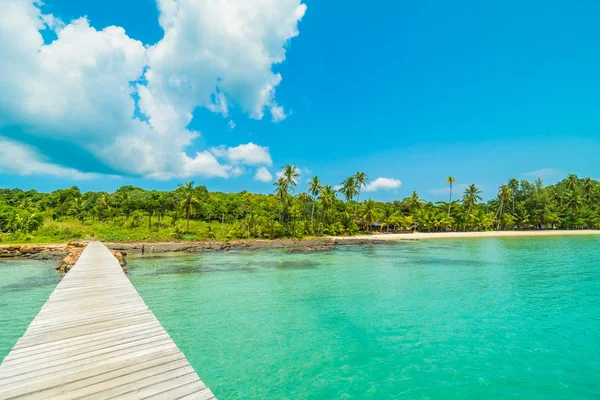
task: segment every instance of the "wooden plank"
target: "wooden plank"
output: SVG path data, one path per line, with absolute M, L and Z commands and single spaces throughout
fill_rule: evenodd
M 0 366 L 0 399 L 19 398 L 43 399 L 109 398 L 126 398 L 137 397 L 214 399 L 213 394 L 204 384 L 124 274 L 116 259 L 104 245 L 98 242 L 91 242 L 83 252 L 78 262 L 58 285 L 29 327 Z
M 50 357 L 54 358 L 70 356 L 74 356 L 82 354 L 88 354 L 92 351 L 106 348 L 108 346 L 113 347 L 122 344 L 131 344 L 157 336 L 164 336 L 164 331 L 158 329 L 151 332 L 145 332 L 142 334 L 135 336 L 124 336 L 115 340 L 116 339 L 110 338 L 105 340 L 97 341 L 87 344 L 75 346 L 70 345 L 67 352 L 64 351 L 62 347 L 52 349 L 42 352 L 6 360 L 3 362 L 12 366 L 21 365 L 27 362 L 38 361 Z
M 174 359 L 169 359 L 152 360 L 141 365 L 136 365 L 135 368 L 121 369 L 74 382 L 66 385 L 36 394 L 34 398 L 47 399 L 71 399 L 94 394 L 104 390 L 108 387 L 115 388 L 126 384 L 157 375 L 165 372 L 182 368 L 191 368 L 184 358 Z

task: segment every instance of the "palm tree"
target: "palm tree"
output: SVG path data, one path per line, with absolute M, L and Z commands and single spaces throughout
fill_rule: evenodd
M 283 176 L 279 176 L 274 183 L 276 196 L 280 201 L 283 205 L 286 202 L 287 192 L 288 187 L 285 180 Z
M 452 191 L 453 183 L 457 182 L 456 181 L 455 177 L 449 176 L 445 179 L 446 184 L 447 183 L 449 183 L 449 190 L 450 188 L 449 195 L 448 215 L 449 216 L 450 216 L 452 200 Z
M 74 217 L 82 221 L 84 220 L 85 205 L 84 202 L 81 197 L 77 197 L 72 200 L 68 213 L 69 214 Z
M 571 190 L 571 191 L 576 189 L 579 185 L 579 180 L 576 174 L 569 174 L 565 181 L 565 184 L 568 189 Z
M 309 192 L 313 197 L 313 201 L 311 215 L 311 227 L 314 231 L 314 215 L 315 201 L 318 197 L 320 193 L 323 188 L 318 177 L 319 176 L 314 176 L 312 180 L 309 183 L 308 188 Z
M 321 207 L 323 207 L 323 214 L 320 221 L 325 222 L 325 217 L 328 213 L 328 211 L 332 209 L 335 202 L 335 189 L 330 185 L 325 185 L 321 191 L 319 198 L 320 203 L 321 201 Z
M 302 210 L 301 214 L 304 220 L 306 204 L 307 203 L 313 200 L 309 193 L 305 192 L 302 192 L 298 194 L 297 193 L 296 198 L 302 202 Z
M 582 187 L 583 193 L 586 199 L 586 201 L 591 202 L 593 197 L 594 188 L 594 184 L 592 179 L 588 177 L 583 180 Z
M 411 195 L 405 199 L 406 202 L 408 207 L 413 213 L 417 210 L 422 206 L 422 201 L 419 197 L 419 196 L 418 192 L 414 191 L 413 191 Z
M 99 205 L 102 211 L 106 211 L 104 212 L 110 217 L 111 212 L 112 208 L 112 200 L 111 195 L 105 192 L 102 192 L 102 193 L 98 201 L 99 201 Z
M 566 200 L 565 204 L 568 209 L 575 214 L 581 211 L 585 206 L 583 193 L 579 189 L 575 189 L 568 192 L 566 196 Z
M 370 199 L 365 202 L 361 213 L 367 227 L 367 231 L 369 231 L 370 224 L 378 218 L 378 214 L 377 205 L 375 201 Z
M 360 199 L 360 194 L 362 187 L 366 186 L 366 182 L 368 182 L 368 178 L 366 174 L 363 172 L 358 171 L 354 176 L 357 188 L 357 202 L 355 206 L 355 216 L 356 216 L 358 204 Z
M 346 178 L 341 184 L 341 189 L 340 187 L 339 192 L 343 194 L 346 199 L 347 203 L 352 200 L 354 196 L 358 194 L 358 191 L 356 183 L 356 178 L 353 176 Z
M 329 210 L 333 207 L 336 197 L 336 192 L 331 185 L 325 185 L 322 190 L 319 197 L 320 202 L 323 208 L 323 212 L 322 221 L 324 221 L 325 216 Z
M 382 206 L 381 211 L 381 215 L 382 221 L 385 225 L 386 226 L 386 230 L 389 232 L 390 225 L 394 225 L 395 224 L 397 219 L 396 216 L 396 211 L 393 205 L 389 203 L 387 203 Z
M 507 203 L 510 200 L 511 194 L 509 187 L 506 185 L 501 185 L 498 193 L 499 207 L 498 211 L 496 215 L 498 223 L 497 228 L 498 229 L 499 229 L 500 223 L 501 218 Z
M 517 191 L 519 187 L 519 183 L 517 179 L 513 178 L 511 178 L 508 182 L 508 187 L 509 187 L 511 191 L 512 203 L 512 213 L 514 216 L 515 212 L 515 202 Z
M 275 191 L 282 204 L 283 208 L 283 218 L 285 222 L 285 217 L 288 207 L 288 194 L 290 190 L 294 190 L 298 182 L 299 178 L 298 168 L 289 164 L 284 166 L 278 178 L 274 184 L 276 187 Z
M 463 204 L 466 209 L 470 214 L 481 199 L 483 198 L 479 195 L 483 192 L 474 184 L 470 184 L 465 190 L 463 196 Z
M 291 190 L 292 191 L 294 190 L 299 180 L 299 175 L 298 168 L 289 164 L 283 168 L 282 175 L 284 182 L 286 186 L 286 192 Z
M 180 208 L 185 209 L 186 215 L 186 231 L 189 231 L 189 224 L 190 216 L 193 211 L 201 206 L 201 201 L 197 196 L 197 192 L 193 181 L 186 181 L 178 187 L 180 187 L 183 199 L 180 202 Z

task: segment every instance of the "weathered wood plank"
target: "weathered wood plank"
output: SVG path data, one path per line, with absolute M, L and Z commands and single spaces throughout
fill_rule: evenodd
M 94 241 L 86 247 L 77 263 L 58 285 L 29 327 L 0 366 L 0 399 L 19 398 L 45 399 L 50 398 L 70 399 L 83 398 L 139 398 L 153 396 L 165 399 L 184 397 L 188 398 L 213 399 L 213 394 L 200 379 L 126 277 L 117 261 L 103 244 Z

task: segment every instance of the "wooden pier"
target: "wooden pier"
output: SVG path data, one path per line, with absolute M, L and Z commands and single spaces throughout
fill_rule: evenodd
M 0 399 L 24 398 L 31 399 L 128 398 L 185 399 L 214 399 L 212 392 L 207 388 L 137 292 L 110 251 L 101 242 L 90 242 L 83 252 L 77 263 L 58 285 L 29 327 L 0 366 Z

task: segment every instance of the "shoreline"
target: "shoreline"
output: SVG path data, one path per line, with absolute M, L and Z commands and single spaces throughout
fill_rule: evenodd
M 539 230 L 535 231 L 496 231 L 474 232 L 426 232 L 390 234 L 383 233 L 379 234 L 354 236 L 352 237 L 332 237 L 339 240 L 354 239 L 370 239 L 380 241 L 422 240 L 429 239 L 452 239 L 475 238 L 519 237 L 537 237 L 560 236 L 589 236 L 600 235 L 600 230 Z
M 542 230 L 538 231 L 504 231 L 466 232 L 398 233 L 381 233 L 369 235 L 329 237 L 294 239 L 261 239 L 235 240 L 224 242 L 212 240 L 196 241 L 150 242 L 113 243 L 109 242 L 104 243 L 109 249 L 121 252 L 125 252 L 133 256 L 140 255 L 142 244 L 146 249 L 146 254 L 155 254 L 179 252 L 193 253 L 204 252 L 249 250 L 272 250 L 277 249 L 292 252 L 303 252 L 326 251 L 332 250 L 341 245 L 379 244 L 393 242 L 444 239 L 466 239 L 516 237 L 600 236 L 600 230 Z M 0 259 L 28 258 L 42 260 L 59 260 L 67 254 L 71 244 L 65 244 L 0 244 Z M 155 251 L 150 251 L 153 244 Z

